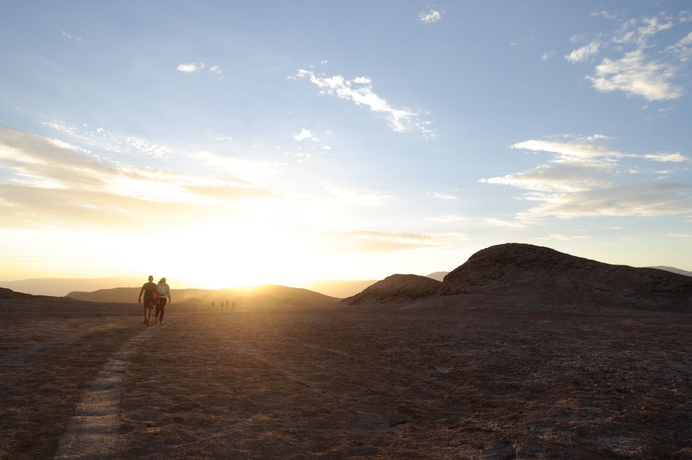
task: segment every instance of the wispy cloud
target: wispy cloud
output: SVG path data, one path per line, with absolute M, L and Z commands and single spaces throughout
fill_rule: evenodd
M 222 72 L 219 67 L 220 66 L 214 65 L 216 66 L 212 66 L 209 70 L 213 73 L 221 74 Z
M 3 204 L 3 227 L 17 227 L 47 225 L 74 227 L 94 225 L 115 228 L 129 227 L 136 228 L 157 218 L 176 219 L 180 216 L 193 215 L 199 211 L 199 206 L 218 206 L 246 199 L 272 199 L 270 194 L 241 180 L 228 180 L 175 173 L 167 170 L 128 166 L 71 149 L 69 145 L 0 126 L 0 165 L 8 174 L 0 183 L 0 200 Z
M 318 140 L 320 139 L 315 136 L 308 130 L 304 128 L 302 128 L 301 132 L 293 136 L 294 139 L 298 141 L 303 141 L 301 140 L 309 139 L 313 141 L 320 141 Z
M 450 223 L 463 221 L 468 219 L 466 218 L 461 216 L 453 215 L 444 215 L 442 216 L 426 218 L 425 220 L 428 221 L 442 223 Z
M 459 198 L 453 195 L 436 192 L 433 193 L 428 195 L 439 199 L 446 200 L 456 200 Z
M 83 126 L 79 127 L 71 126 L 59 120 L 48 122 L 44 122 L 43 124 L 68 135 L 89 145 L 97 145 L 109 151 L 117 153 L 141 153 L 159 159 L 163 159 L 169 156 L 173 153 L 172 149 L 166 146 L 160 145 L 138 137 L 110 131 L 103 128 L 98 128 L 94 130 Z
M 250 160 L 228 156 L 223 156 L 204 151 L 200 151 L 192 155 L 192 158 L 204 165 L 212 168 L 220 173 L 240 178 L 244 181 L 255 184 L 264 184 L 266 177 L 280 173 L 284 164 L 275 162 Z
M 563 241 L 567 242 L 568 241 L 572 241 L 576 239 L 588 239 L 591 237 L 585 236 L 567 236 L 560 234 L 552 234 L 547 237 L 540 237 L 536 239 L 543 240 L 551 240 L 551 239 Z
M 509 221 L 505 219 L 495 218 L 486 219 L 486 222 L 492 225 L 503 227 L 518 228 L 523 228 L 526 226 L 522 223 L 517 221 Z
M 442 18 L 440 11 L 431 9 L 429 11 L 425 11 L 421 12 L 418 16 L 419 22 L 426 24 L 434 23 L 441 20 Z
M 626 53 L 624 57 L 616 60 L 604 59 L 602 63 L 596 67 L 596 76 L 586 76 L 592 83 L 595 89 L 602 92 L 622 91 L 631 96 L 641 96 L 650 101 L 659 100 L 667 100 L 679 98 L 683 93 L 682 88 L 670 82 L 676 72 L 676 68 L 668 63 L 656 62 L 647 58 L 642 49 Z
M 337 246 L 343 253 L 359 253 L 386 252 L 434 247 L 441 247 L 465 241 L 468 237 L 461 233 L 424 233 L 402 232 L 355 231 L 354 231 L 352 232 L 342 232 L 325 235 L 325 237 L 338 241 Z
M 648 154 L 644 155 L 644 158 L 650 160 L 661 162 L 672 162 L 677 163 L 686 162 L 690 160 L 683 155 L 679 153 L 670 153 L 660 152 L 653 154 Z
M 690 161 L 680 153 L 628 154 L 609 149 L 602 144 L 609 138 L 597 135 L 586 137 L 564 137 L 560 140 L 530 140 L 515 144 L 509 147 L 553 154 L 549 162 L 529 170 L 480 180 L 485 183 L 512 186 L 523 191 L 521 199 L 538 205 L 516 215 L 520 222 L 528 222 L 542 217 L 553 216 L 567 219 L 584 216 L 622 216 L 631 215 L 650 216 L 692 212 L 692 185 L 677 183 L 664 183 L 660 177 L 651 177 L 658 172 L 644 170 L 621 163 L 635 161 L 649 161 L 679 163 Z M 628 176 L 640 178 L 638 183 L 623 179 Z M 676 171 L 672 170 L 666 173 L 672 174 Z
M 596 40 L 584 46 L 572 51 L 570 54 L 565 56 L 565 59 L 573 63 L 586 61 L 590 57 L 594 55 L 598 54 L 600 48 L 602 43 L 600 41 Z
M 178 65 L 177 70 L 183 72 L 188 73 L 192 73 L 197 71 L 200 70 L 205 67 L 205 64 L 200 62 L 195 62 L 191 63 L 183 64 Z M 216 70 L 217 69 L 219 68 L 215 66 Z
M 631 97 L 642 97 L 650 101 L 659 101 L 675 99 L 684 95 L 683 87 L 676 82 L 676 78 L 684 73 L 681 67 L 692 55 L 692 34 L 662 51 L 656 49 L 655 38 L 660 32 L 672 29 L 676 25 L 674 20 L 663 13 L 657 16 L 625 19 L 601 10 L 592 14 L 614 20 L 618 27 L 609 38 L 602 34 L 588 44 L 572 51 L 564 58 L 573 64 L 586 62 L 601 52 L 610 49 L 617 57 L 606 57 L 594 68 L 594 74 L 585 76 L 596 90 L 603 93 L 619 91 Z M 572 36 L 571 41 L 581 41 L 583 36 Z
M 591 15 L 592 17 L 599 16 L 610 20 L 618 18 L 617 14 L 607 12 L 606 10 L 602 10 L 600 11 L 592 12 Z
M 692 31 L 688 35 L 681 39 L 676 43 L 668 47 L 666 51 L 670 53 L 677 59 L 681 62 L 687 62 L 692 56 Z
M 329 183 L 323 184 L 326 191 L 331 195 L 338 198 L 341 201 L 348 204 L 356 204 L 372 206 L 384 204 L 394 197 L 386 193 L 364 189 L 351 189 L 333 185 Z
M 75 41 L 81 42 L 85 41 L 83 39 L 78 37 L 74 37 L 71 35 L 63 31 L 61 31 L 61 34 L 66 37 L 72 39 L 76 40 Z
M 519 214 L 518 217 L 523 220 L 532 220 L 548 216 L 554 216 L 564 219 L 570 219 L 579 217 L 616 216 L 641 216 L 648 217 L 675 214 L 682 214 L 692 212 L 692 198 L 690 194 L 691 187 L 687 184 L 672 184 L 651 184 L 623 185 L 600 189 L 588 190 L 570 194 L 560 194 L 529 197 L 526 198 L 543 202 L 537 206 Z
M 288 78 L 295 79 L 309 78 L 309 80 L 320 88 L 320 94 L 335 94 L 340 98 L 352 101 L 357 105 L 366 105 L 371 111 L 382 114 L 388 121 L 394 132 L 417 132 L 425 138 L 430 139 L 438 137 L 430 127 L 431 122 L 418 120 L 420 114 L 407 108 L 395 108 L 373 91 L 371 78 L 358 77 L 348 81 L 340 75 L 330 77 L 319 75 L 312 71 L 301 69 L 297 75 Z
M 544 52 L 542 55 L 542 61 L 546 61 L 556 54 L 554 50 L 552 50 L 550 51 Z

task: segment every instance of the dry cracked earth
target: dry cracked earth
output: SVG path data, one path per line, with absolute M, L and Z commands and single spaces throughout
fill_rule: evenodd
M 169 307 L 164 325 L 143 326 L 138 305 L 80 304 L 48 307 L 39 302 L 0 300 L 0 459 L 96 458 L 149 459 L 194 458 L 437 458 L 501 459 L 558 458 L 581 459 L 618 458 L 692 458 L 692 315 L 618 311 L 540 311 L 527 308 L 471 307 L 412 309 L 289 309 L 226 312 Z

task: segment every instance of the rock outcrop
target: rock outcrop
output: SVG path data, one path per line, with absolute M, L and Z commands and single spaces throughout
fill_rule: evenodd
M 451 272 L 444 279 L 438 294 L 444 296 L 463 294 L 485 294 L 524 297 L 532 297 L 541 301 L 557 304 L 576 304 L 685 311 L 692 311 L 692 278 L 652 268 L 636 268 L 628 266 L 607 264 L 562 253 L 549 248 L 526 244 L 508 243 L 487 248 L 476 253 L 465 263 Z
M 413 301 L 436 296 L 443 283 L 425 276 L 394 274 L 370 286 L 358 294 L 340 301 L 343 304 L 354 306 L 362 305 L 385 304 L 394 304 L 409 303 Z

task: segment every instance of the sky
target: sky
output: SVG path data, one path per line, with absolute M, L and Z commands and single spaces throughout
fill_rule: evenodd
M 220 288 L 262 283 L 300 285 L 301 281 L 323 279 L 380 279 L 395 273 L 425 274 L 454 269 L 483 247 L 510 242 L 531 243 L 607 263 L 692 269 L 692 208 L 691 139 L 692 5 L 686 1 L 456 1 L 433 3 L 418 1 L 123 1 L 110 2 L 70 1 L 0 2 L 0 281 L 45 277 L 166 276 L 172 287 Z

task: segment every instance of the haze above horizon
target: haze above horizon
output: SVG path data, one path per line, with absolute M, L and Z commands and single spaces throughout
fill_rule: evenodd
M 691 269 L 692 217 L 690 72 L 692 68 L 692 7 L 686 2 L 507 1 L 446 3 L 380 1 L 339 3 L 258 1 L 242 5 L 235 2 L 5 2 L 0 5 L 0 57 L 0 280 L 109 277 L 125 272 L 144 279 L 149 273 L 203 288 L 270 283 L 298 286 L 302 280 L 378 280 L 394 273 L 424 274 L 456 268 L 479 249 L 510 241 L 534 244 L 607 263 Z

